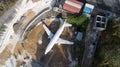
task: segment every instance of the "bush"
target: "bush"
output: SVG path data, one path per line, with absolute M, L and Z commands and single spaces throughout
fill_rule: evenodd
M 0 15 L 1 15 L 7 10 L 15 4 L 17 0 L 0 0 Z
M 0 24 L 0 31 L 4 31 L 6 27 L 4 24 Z
M 103 30 L 100 40 L 100 42 L 98 44 L 97 50 L 95 55 L 94 66 L 95 67 L 119 67 L 120 65 L 120 23 L 118 22 L 119 23 L 112 22 L 110 23 L 109 23 L 107 28 L 104 32 Z
M 79 26 L 83 23 L 86 22 L 87 18 L 86 16 L 82 15 L 78 16 L 74 16 L 70 15 L 69 17 L 68 15 L 68 22 L 72 24 L 74 24 L 78 26 Z
M 67 21 L 68 22 L 74 25 L 78 28 L 78 31 L 85 32 L 88 22 L 88 18 L 86 16 L 82 15 L 77 16 L 71 15 L 69 15 Z

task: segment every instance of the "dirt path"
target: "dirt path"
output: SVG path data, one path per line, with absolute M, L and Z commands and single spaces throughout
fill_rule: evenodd
M 20 53 L 22 53 L 23 50 L 27 50 L 29 52 L 27 53 L 31 53 L 29 54 L 33 57 L 32 58 L 36 59 L 36 54 L 38 43 L 39 37 L 43 35 L 44 31 L 42 24 L 39 25 L 33 29 L 31 29 L 33 30 L 29 32 L 23 44 L 22 44 L 18 42 L 16 46 L 14 51 L 16 56 Z M 45 20 L 48 22 L 48 26 L 50 22 L 49 21 L 49 20 Z M 40 34 L 41 34 L 41 35 L 40 36 Z
M 36 12 L 32 11 L 32 9 L 28 10 L 23 16 L 25 17 L 21 17 L 20 21 L 19 21 L 15 24 L 14 25 L 14 30 L 16 33 L 20 33 L 22 30 L 29 22 L 35 15 L 35 13 Z
M 31 9 L 27 11 L 24 15 L 26 18 L 24 22 L 23 23 L 23 24 L 27 24 L 35 15 L 35 13 L 36 12 L 32 11 L 32 9 Z
M 37 2 L 41 0 L 32 0 L 33 2 Z

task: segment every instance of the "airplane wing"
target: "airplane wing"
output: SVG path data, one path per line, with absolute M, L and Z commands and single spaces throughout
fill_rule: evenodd
M 65 40 L 61 38 L 59 38 L 56 43 L 61 44 L 66 44 L 73 45 L 75 43 L 67 40 Z
M 49 38 L 52 39 L 54 35 L 48 28 L 44 23 L 43 26 Z

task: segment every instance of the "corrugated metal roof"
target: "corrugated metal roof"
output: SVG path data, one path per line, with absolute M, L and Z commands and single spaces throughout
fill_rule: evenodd
M 76 7 L 66 4 L 64 4 L 63 9 L 64 9 L 71 12 L 75 13 L 79 13 L 80 9 L 78 8 L 74 8 Z
M 70 1 L 68 0 L 69 1 L 65 1 L 65 3 L 73 6 L 77 8 L 81 8 L 81 5 Z
M 63 6 L 63 9 L 74 13 L 79 13 L 83 5 L 83 3 L 75 0 L 67 0 Z

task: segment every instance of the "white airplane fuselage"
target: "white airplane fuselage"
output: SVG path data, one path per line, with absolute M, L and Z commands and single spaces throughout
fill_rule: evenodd
M 55 44 L 56 42 L 59 38 L 61 34 L 64 29 L 65 25 L 65 23 L 63 23 L 61 27 L 60 25 L 60 27 L 56 33 L 55 34 L 53 38 L 52 38 L 45 51 L 45 54 L 47 54 L 52 48 Z

